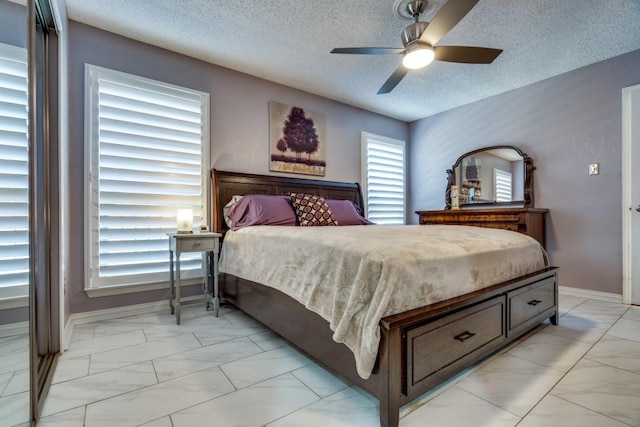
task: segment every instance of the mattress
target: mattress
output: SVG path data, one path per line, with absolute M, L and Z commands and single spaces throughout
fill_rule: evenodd
M 370 225 L 364 226 L 323 227 L 253 226 L 226 233 L 220 257 L 220 271 L 274 288 L 290 296 L 328 321 L 335 341 L 344 344 L 354 353 L 358 374 L 365 379 L 369 377 L 375 364 L 380 339 L 379 322 L 381 318 L 462 295 L 537 271 L 548 265 L 546 253 L 540 244 L 531 237 L 512 231 L 453 225 Z

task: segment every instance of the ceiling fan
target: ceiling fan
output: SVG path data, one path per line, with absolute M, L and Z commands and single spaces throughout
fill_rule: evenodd
M 499 49 L 465 46 L 435 46 L 456 24 L 466 16 L 479 0 L 450 0 L 443 5 L 431 22 L 419 21 L 419 17 L 427 10 L 427 0 L 416 0 L 408 2 L 406 10 L 415 22 L 406 27 L 402 34 L 403 48 L 364 47 L 346 48 L 335 48 L 330 53 L 349 54 L 367 54 L 371 55 L 384 54 L 403 54 L 402 63 L 376 93 L 381 94 L 389 93 L 404 77 L 410 70 L 423 68 L 435 60 L 450 62 L 477 64 L 491 64 L 503 50 Z

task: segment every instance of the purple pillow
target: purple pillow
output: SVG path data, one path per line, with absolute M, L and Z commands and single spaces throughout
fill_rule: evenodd
M 326 199 L 325 201 L 340 226 L 347 225 L 366 225 L 375 224 L 362 216 L 359 207 L 349 200 L 338 200 Z
M 279 225 L 296 226 L 296 215 L 290 203 L 289 197 L 285 196 L 263 195 L 244 195 L 235 205 L 229 213 L 233 226 L 233 230 L 253 225 Z

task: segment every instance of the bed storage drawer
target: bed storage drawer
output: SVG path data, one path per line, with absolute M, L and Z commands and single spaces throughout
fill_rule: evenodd
M 407 348 L 406 352 L 407 374 L 406 383 L 409 393 L 413 387 L 424 386 L 424 382 L 436 384 L 455 373 L 467 367 L 473 360 L 477 360 L 500 347 L 506 341 L 505 324 L 506 300 L 504 294 L 489 300 L 464 309 L 459 312 L 407 330 L 406 335 Z
M 508 306 L 508 334 L 519 334 L 525 332 L 533 326 L 551 315 L 556 308 L 557 282 L 554 276 L 540 282 L 529 285 L 507 293 Z

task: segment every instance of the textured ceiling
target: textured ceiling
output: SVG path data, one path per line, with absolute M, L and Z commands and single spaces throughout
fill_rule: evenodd
M 497 94 L 640 48 L 640 0 L 481 0 L 469 14 L 440 41 L 437 45 L 467 45 L 499 48 L 505 50 L 491 65 L 475 65 L 435 62 L 423 70 L 411 71 L 390 94 L 375 94 L 400 63 L 401 55 L 338 55 L 329 53 L 333 47 L 402 47 L 400 33 L 411 22 L 393 14 L 395 0 L 313 0 L 66 0 L 69 18 L 93 26 L 252 75 L 406 121 L 411 121 Z

